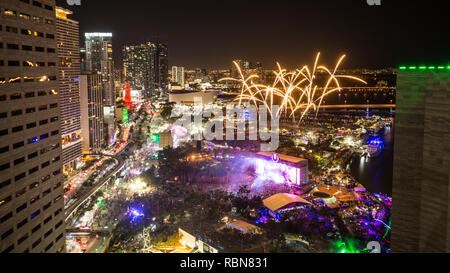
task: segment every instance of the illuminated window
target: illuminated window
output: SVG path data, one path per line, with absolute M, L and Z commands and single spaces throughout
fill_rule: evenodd
M 42 37 L 43 38 L 44 37 L 44 33 L 35 31 L 34 34 L 35 37 Z
M 31 205 L 38 201 L 40 199 L 40 195 L 38 195 L 36 196 L 30 200 L 30 203 Z
M 16 16 L 17 15 L 16 11 L 11 10 L 7 9 L 5 9 L 4 14 L 7 15 L 12 16 Z
M 30 35 L 32 35 L 32 31 L 30 30 L 25 29 L 21 29 L 21 34 L 26 35 L 32 36 Z
M 0 207 L 8 203 L 12 200 L 12 196 L 8 196 L 10 197 L 7 197 L 2 200 L 0 200 Z
M 36 218 L 40 213 L 40 210 L 38 210 L 34 212 L 30 217 L 32 219 Z
M 46 176 L 41 178 L 41 182 L 44 183 L 51 179 L 51 176 L 49 175 Z
M 23 19 L 30 20 L 31 18 L 31 16 L 27 14 L 21 13 L 20 13 L 19 17 Z
M 10 94 L 10 99 L 13 100 L 21 99 L 22 98 L 22 94 L 20 93 L 15 93 L 11 95 Z

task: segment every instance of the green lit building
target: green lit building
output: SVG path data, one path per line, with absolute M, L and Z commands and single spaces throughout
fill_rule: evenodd
M 427 253 L 450 252 L 450 104 L 450 66 L 418 66 L 403 66 L 399 68 L 397 83 L 397 104 L 395 126 L 395 140 L 392 221 L 392 252 L 399 253 Z

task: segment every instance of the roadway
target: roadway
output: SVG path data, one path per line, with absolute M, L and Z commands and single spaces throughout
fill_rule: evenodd
M 65 217 L 66 222 L 70 216 L 82 205 L 93 195 L 107 183 L 109 179 L 119 171 L 124 165 L 124 160 L 116 156 L 99 154 L 97 155 L 91 155 L 94 156 L 104 156 L 112 158 L 118 163 L 116 167 L 108 174 L 102 178 L 102 180 L 98 183 L 91 189 L 81 197 L 77 199 L 77 201 L 73 204 L 67 209 L 66 209 L 65 213 L 66 219 Z
M 106 230 L 92 230 L 74 229 L 66 229 L 66 234 L 71 234 L 75 236 L 88 236 L 93 234 L 96 235 L 104 236 L 108 236 L 112 233 L 110 231 Z

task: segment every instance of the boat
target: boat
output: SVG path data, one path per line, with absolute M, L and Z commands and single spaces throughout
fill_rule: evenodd
M 367 148 L 367 150 L 369 154 L 369 157 L 373 158 L 379 156 L 384 147 L 384 141 L 379 137 L 375 137 L 370 139 Z

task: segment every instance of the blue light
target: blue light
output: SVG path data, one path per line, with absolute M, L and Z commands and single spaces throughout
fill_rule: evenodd
M 137 218 L 144 217 L 144 213 L 139 210 L 135 208 L 132 208 L 131 210 L 130 208 L 129 215 L 132 219 L 132 220 L 136 220 Z

